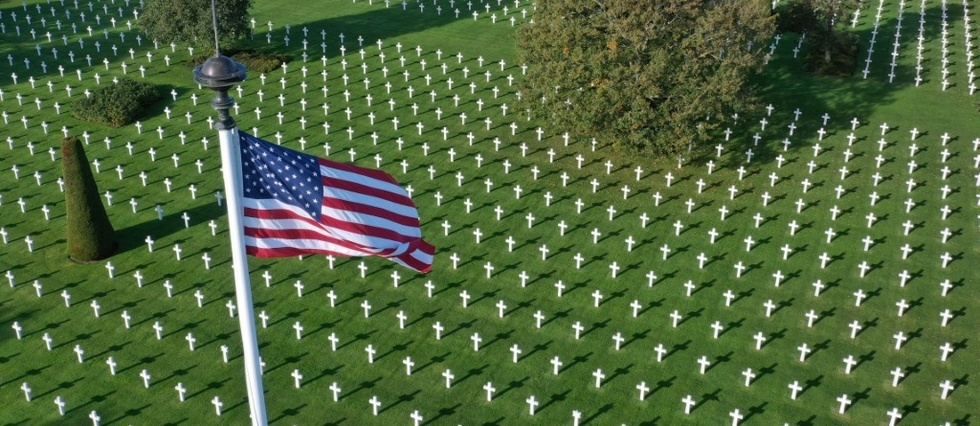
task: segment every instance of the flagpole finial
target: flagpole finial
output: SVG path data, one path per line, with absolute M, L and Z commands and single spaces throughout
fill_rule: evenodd
M 235 129 L 235 120 L 230 116 L 229 109 L 234 106 L 234 99 L 228 96 L 228 91 L 237 84 L 245 80 L 247 74 L 245 66 L 226 56 L 220 55 L 208 58 L 202 65 L 196 67 L 193 72 L 195 82 L 216 92 L 216 97 L 211 101 L 212 106 L 218 113 L 218 119 L 216 123 L 217 130 Z

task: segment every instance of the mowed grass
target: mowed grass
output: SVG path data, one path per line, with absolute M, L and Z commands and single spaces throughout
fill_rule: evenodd
M 938 1 L 927 3 L 926 83 L 914 88 L 916 7 L 906 7 L 898 79 L 889 85 L 886 74 L 898 5 L 886 4 L 869 79 L 828 79 L 804 75 L 792 53 L 794 37 L 784 36 L 760 79 L 762 100 L 775 109 L 749 112 L 726 126 L 734 131 L 729 141 L 719 132 L 720 157 L 712 150 L 696 159 L 632 162 L 581 137 L 563 141 L 562 132 L 515 111 L 515 86 L 520 78 L 509 22 L 492 23 L 482 4 L 477 22 L 460 2 L 461 20 L 432 8 L 360 2 L 310 8 L 296 2 L 257 3 L 255 46 L 267 47 L 264 22 L 273 21 L 273 45 L 293 57 L 286 73 L 250 74 L 238 99 L 238 127 L 293 148 L 330 158 L 383 169 L 411 188 L 422 218 L 424 237 L 439 248 L 432 274 L 419 276 L 382 259 L 281 259 L 249 259 L 256 313 L 268 314 L 268 328 L 259 328 L 269 419 L 282 424 L 409 424 L 416 409 L 428 424 L 566 424 L 576 409 L 586 424 L 719 424 L 737 407 L 747 424 L 883 424 L 894 406 L 908 423 L 968 422 L 978 394 L 973 379 L 976 268 L 977 251 L 974 107 L 967 90 L 962 7 L 949 5 L 951 89 L 941 91 Z M 217 137 L 208 126 L 210 92 L 193 86 L 184 47 L 137 45 L 134 33 L 86 18 L 97 32 L 108 26 L 111 40 L 72 34 L 47 23 L 55 41 L 12 36 L 10 13 L 22 7 L 4 8 L 5 36 L 0 56 L 14 55 L 18 84 L 4 74 L 2 109 L 11 116 L 3 128 L 14 149 L 1 148 L 2 223 L 10 242 L 0 247 L 0 269 L 16 278 L 0 292 L 0 386 L 5 424 L 87 424 L 94 409 L 106 424 L 173 424 L 246 423 L 248 415 L 237 323 L 224 304 L 234 300 L 224 211 L 213 194 L 221 189 Z M 104 263 L 80 266 L 64 259 L 64 200 L 55 181 L 61 168 L 46 152 L 59 146 L 61 125 L 77 136 L 89 132 L 88 157 L 100 161 L 99 190 L 113 194 L 109 213 L 123 244 L 110 280 Z M 138 64 L 146 67 L 147 79 L 179 94 L 162 102 L 137 126 L 112 129 L 75 121 L 52 104 L 64 105 L 85 89 L 123 74 L 120 63 L 129 63 L 128 76 L 138 78 Z M 865 11 L 856 30 L 868 41 L 874 12 Z M 66 58 L 65 48 L 93 56 L 93 66 Z M 308 63 L 301 60 L 303 26 L 309 27 Z M 854 402 L 843 415 L 836 412 L 842 393 Z M 680 400 L 689 394 L 698 403 L 688 416 Z M 956 387 L 944 401 L 939 383 L 949 379 Z M 225 403 L 219 420 L 210 401 L 217 395 Z M 889 372 L 899 367 L 906 375 L 895 388 Z M 944 363 L 939 347 L 947 342 L 956 349 Z M 796 380 L 804 389 L 794 401 L 787 386 Z M 843 359 L 850 355 L 860 363 L 846 375 Z M 897 351 L 893 336 L 900 331 L 910 339 Z M 368 402 L 375 395 L 383 404 L 376 418 Z M 67 401 L 65 418 L 57 413 L 56 395 Z M 852 146 L 847 140 L 855 116 L 860 122 Z M 910 129 L 922 131 L 910 156 Z M 797 348 L 803 343 L 813 350 L 802 363 Z M 28 403 L 19 387 L 26 381 L 34 391 Z M 188 389 L 183 404 L 174 389 L 179 381 Z M 712 362 L 703 376 L 696 361 L 703 356 Z M 940 313 L 947 309 L 956 316 L 943 328 Z M 902 299 L 911 305 L 900 318 L 895 304 Z M 760 351 L 752 337 L 761 332 L 768 339 Z M 747 388 L 742 373 L 749 367 L 756 376 Z M 138 374 L 144 369 L 153 376 L 147 389 Z M 642 381 L 650 390 L 642 402 L 636 387 Z M 292 371 L 303 374 L 302 388 L 294 388 Z M 530 395 L 538 402 L 535 416 L 527 414 Z M 853 340 L 849 325 L 856 320 L 863 328 Z M 808 328 L 806 314 L 812 310 L 821 318 Z M 327 43 L 327 66 L 322 67 L 320 43 Z M 77 363 L 75 344 L 85 349 L 84 363 Z M 109 356 L 119 364 L 114 376 L 105 363 Z M 332 400 L 332 383 L 342 388 L 338 403 Z M 490 402 L 483 388 L 489 381 L 496 390 Z M 110 43 L 122 48 L 118 57 L 105 52 Z M 24 328 L 21 341 L 10 326 L 16 321 Z M 53 337 L 53 351 L 45 350 L 44 332 Z M 716 340 L 711 327 L 716 321 L 725 328 Z M 158 321 L 165 331 L 158 341 L 152 326 Z M 605 377 L 598 389 L 593 374 L 600 368 Z M 818 280 L 827 286 L 817 297 L 812 284 Z M 415 363 L 410 377 L 404 369 L 406 356 Z M 189 332 L 198 340 L 192 352 L 185 338 Z M 564 364 L 557 376 L 552 371 L 555 356 Z M 346 56 L 340 57 L 340 32 L 345 35 Z M 149 234 L 156 241 L 151 253 L 143 241 Z M 940 257 L 947 252 L 954 259 L 943 269 Z M 229 347 L 230 363 L 222 362 L 222 345 Z M 296 340 L 295 322 L 304 326 L 302 340 Z M 818 258 L 824 253 L 833 259 L 823 269 Z M 339 338 L 337 352 L 331 351 L 330 334 Z M 165 280 L 174 286 L 173 298 L 166 297 Z M 132 318 L 129 330 L 120 316 L 125 310 Z M 612 337 L 618 333 L 624 340 L 618 352 Z M 28 235 L 35 240 L 33 253 L 23 240 Z M 443 372 L 455 375 L 447 390 Z M 371 365 L 364 349 L 377 350 Z M 42 77 L 39 60 L 52 67 Z M 953 284 L 944 298 L 940 282 Z M 668 351 L 657 363 L 657 345 Z M 675 329 L 670 314 L 684 317 Z M 857 290 L 868 296 L 856 307 Z M 913 277 L 900 287 L 902 271 Z M 503 17 L 502 3 L 490 11 Z M 331 309 L 327 292 L 338 295 Z M 436 341 L 435 323 L 445 328 Z M 514 364 L 511 347 L 522 351 Z M 89 303 L 101 305 L 98 319 Z M 748 268 L 738 278 L 735 264 Z M 902 259 L 905 244 L 915 250 Z M 767 318 L 765 302 L 776 306 Z M 57 38 L 68 34 L 71 48 Z

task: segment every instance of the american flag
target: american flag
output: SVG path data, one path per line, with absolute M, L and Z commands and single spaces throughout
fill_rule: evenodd
M 423 273 L 430 271 L 435 248 L 422 239 L 418 211 L 405 190 L 388 174 L 380 171 L 327 160 L 279 146 L 243 132 L 239 132 L 241 144 L 245 244 L 248 255 L 266 258 L 315 254 L 339 256 L 381 256 Z

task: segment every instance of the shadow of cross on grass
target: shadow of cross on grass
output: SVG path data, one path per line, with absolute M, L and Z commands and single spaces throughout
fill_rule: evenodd
M 201 324 L 205 323 L 205 320 L 201 320 L 197 321 L 193 321 L 185 323 L 184 325 L 170 332 L 163 334 L 163 337 L 168 337 L 170 336 L 183 334 L 184 330 L 193 330 L 197 328 Z M 163 318 L 163 316 L 158 315 L 154 315 L 153 318 Z
M 66 319 L 61 321 L 48 323 L 44 327 L 28 332 L 22 333 L 22 339 L 39 333 L 46 332 L 59 328 L 62 324 L 68 323 L 71 319 Z M 8 338 L 12 338 L 14 333 L 6 328 L 4 328 L 4 333 L 0 333 L 0 337 L 2 337 L 6 340 Z M 22 321 L 27 318 L 32 314 L 41 310 L 35 310 L 14 317 Z M 10 335 L 6 335 L 8 332 Z
M 508 316 L 519 310 L 533 307 L 534 303 L 537 299 L 533 297 L 529 299 L 518 303 L 517 306 L 505 312 L 504 314 Z
M 555 340 L 549 340 L 549 341 L 542 343 L 537 344 L 533 346 L 532 350 L 523 356 L 522 359 L 526 359 L 530 358 L 533 354 L 547 350 L 554 341 Z
M 105 425 L 110 425 L 115 424 L 128 418 L 132 418 L 141 415 L 142 411 L 152 406 L 152 404 L 147 404 L 137 408 L 131 408 L 127 410 L 121 415 L 102 424 Z
M 131 343 L 133 341 L 127 341 L 120 344 L 116 344 L 108 347 L 100 352 L 90 356 L 93 359 L 99 359 L 103 356 L 109 353 L 119 352 L 120 351 Z
M 584 419 L 580 424 L 585 425 L 590 424 L 600 416 L 610 411 L 614 408 L 614 404 L 609 403 L 604 405 L 597 410 L 588 417 Z
M 106 291 L 102 291 L 96 292 L 89 296 L 76 302 L 78 305 L 83 305 L 90 301 L 99 299 L 104 298 L 110 293 L 114 292 L 116 289 L 109 289 Z M 59 293 L 64 289 L 71 287 L 75 287 L 78 283 L 71 283 L 66 285 L 63 289 L 56 290 L 57 293 Z
M 813 346 L 812 352 L 807 356 L 810 357 L 814 356 L 817 352 L 828 349 L 830 346 L 831 340 L 827 339 Z
M 88 401 L 76 407 L 71 408 L 66 410 L 66 413 L 71 412 L 83 412 L 87 414 L 88 410 L 84 408 L 93 404 L 105 402 L 109 397 L 117 392 L 116 390 L 112 390 L 105 393 L 97 395 L 92 396 Z
M 447 352 L 440 355 L 432 356 L 428 362 L 420 366 L 413 371 L 417 373 L 437 363 L 441 363 L 446 361 L 447 357 L 451 355 L 451 352 Z
M 852 395 L 853 399 L 853 404 L 857 404 L 859 401 L 868 399 L 870 398 L 870 394 L 872 389 L 869 387 L 863 390 Z
M 737 328 L 741 328 L 747 318 L 743 317 L 738 320 L 728 323 L 726 327 L 718 334 L 719 338 L 724 335 Z
M 134 363 L 130 365 L 117 370 L 116 374 L 120 374 L 126 371 L 142 366 L 153 363 L 159 358 L 166 354 L 162 352 L 155 355 L 142 357 L 139 361 Z
M 760 404 L 749 408 L 748 412 L 742 420 L 744 422 L 755 416 L 756 415 L 765 413 L 765 408 L 769 403 L 764 401 Z
M 743 299 L 746 299 L 750 297 L 754 294 L 755 290 L 754 288 L 749 288 L 749 289 L 742 291 L 738 292 L 736 296 L 732 301 L 731 304 L 734 304 L 739 301 Z
M 343 348 L 357 342 L 366 340 L 378 331 L 376 330 L 372 330 L 365 333 L 360 333 L 354 336 L 354 338 L 337 346 L 338 351 Z
M 825 376 L 821 374 L 816 377 L 809 379 L 804 382 L 804 387 L 800 391 L 798 396 L 804 394 L 807 390 L 812 389 L 819 387 L 822 383 L 824 377 Z
M 442 408 L 438 410 L 438 414 L 431 419 L 424 422 L 423 425 L 438 424 L 438 420 L 443 417 L 450 416 L 456 413 L 456 410 L 462 406 L 462 403 L 458 403 L 450 407 Z
M 623 367 L 618 368 L 614 370 L 613 374 L 603 381 L 603 384 L 609 384 L 615 379 L 622 376 L 629 374 L 631 369 L 636 365 L 631 363 Z
M 309 352 L 304 352 L 304 353 L 297 355 L 284 358 L 283 362 L 266 370 L 265 370 L 263 374 L 267 374 L 285 366 L 295 364 L 301 361 L 305 356 L 309 355 Z
M 542 327 L 560 318 L 566 318 L 573 310 L 573 308 L 570 308 L 563 311 L 556 311 L 553 315 L 542 322 Z
M 138 321 L 133 322 L 130 327 L 136 327 L 152 320 L 157 320 L 165 318 L 169 313 L 176 311 L 176 308 L 171 308 L 162 312 L 157 312 Z
M 701 316 L 705 309 L 702 307 L 698 309 L 690 312 L 681 319 L 677 324 L 679 326 L 690 320 L 692 320 Z
M 417 389 L 413 392 L 399 395 L 395 402 L 386 405 L 378 411 L 379 415 L 387 411 L 400 404 L 413 401 L 415 398 L 422 391 Z
M 687 341 L 673 345 L 671 349 L 666 353 L 664 355 L 662 359 L 665 360 L 674 354 L 684 350 L 687 350 L 693 341 L 688 339 Z
M 377 315 L 387 310 L 392 309 L 399 307 L 403 303 L 407 301 L 407 298 L 402 298 L 401 300 L 389 302 L 376 311 L 372 312 L 371 316 Z
M 792 306 L 794 301 L 795 301 L 795 297 L 789 299 L 785 301 L 780 301 L 772 313 L 774 315 L 781 310 L 785 308 L 788 308 Z
M 364 290 L 362 291 L 355 292 L 345 299 L 341 300 L 336 303 L 336 307 L 355 299 L 360 299 L 366 297 L 372 290 Z
M 475 299 L 467 305 L 471 306 L 475 305 L 480 301 L 494 297 L 498 294 L 500 290 L 498 289 L 499 290 L 494 290 L 485 292 L 478 298 Z
M 453 383 L 453 385 L 457 385 L 465 381 L 470 378 L 483 374 L 486 369 L 490 368 L 491 364 L 485 364 L 476 368 L 472 368 L 467 371 L 465 375 L 464 375 Z
M 80 333 L 76 335 L 73 339 L 65 342 L 61 344 L 55 346 L 55 348 L 67 347 L 72 345 L 77 342 L 89 340 L 95 334 L 100 333 L 100 330 L 96 330 L 86 333 Z
M 561 368 L 560 372 L 569 371 L 574 365 L 581 364 L 589 360 L 589 359 L 594 353 L 590 351 L 586 354 L 580 355 L 574 357 L 572 362 L 566 365 Z
M 667 379 L 663 379 L 658 381 L 655 386 L 650 392 L 647 397 L 649 397 L 655 394 L 662 389 L 667 389 L 673 386 L 674 382 L 679 378 L 675 375 Z
M 169 375 L 160 379 L 156 380 L 157 383 L 163 383 L 170 379 L 177 377 L 183 377 L 189 374 L 193 370 L 198 367 L 198 364 L 195 364 L 188 367 L 176 369 Z
M 295 417 L 300 413 L 303 408 L 307 407 L 308 403 L 304 403 L 292 408 L 284 409 L 281 414 L 276 417 L 272 419 L 269 419 L 269 423 L 274 423 L 280 420 L 282 420 L 288 417 Z
M 472 321 L 464 322 L 460 323 L 456 328 L 442 335 L 443 338 L 447 337 L 460 331 L 464 329 L 470 328 L 475 324 L 476 320 L 470 320 Z
M 214 390 L 221 389 L 227 382 L 231 381 L 231 377 L 220 380 L 216 380 L 209 383 L 204 387 L 197 391 L 188 395 L 186 400 L 190 400 L 199 395 L 206 393 L 213 393 Z
M 778 363 L 774 363 L 768 366 L 760 368 L 757 377 L 753 379 L 753 383 L 758 382 L 761 378 L 765 376 L 774 374 L 777 366 L 778 368 Z
M 198 349 L 205 347 L 220 341 L 225 341 L 230 339 L 231 335 L 227 333 L 219 333 L 212 338 L 204 342 L 196 347 Z
M 508 383 L 506 388 L 502 390 L 495 395 L 495 398 L 499 398 L 504 395 L 516 389 L 522 388 L 527 381 L 530 380 L 530 376 L 526 376 L 518 380 L 514 380 Z M 571 391 L 566 391 L 565 394 L 566 395 Z M 547 402 L 543 407 L 548 405 Z
M 622 343 L 620 347 L 621 349 L 626 347 L 633 343 L 646 338 L 652 330 L 649 328 L 644 331 L 633 333 L 630 338 L 626 340 Z
M 406 328 L 411 326 L 425 319 L 430 319 L 435 317 L 443 308 L 438 308 L 434 310 L 422 313 L 413 320 L 408 322 L 405 324 Z
M 706 404 L 710 401 L 719 401 L 718 397 L 723 389 L 719 388 L 711 392 L 702 394 L 690 411 L 692 413 L 702 406 Z
M 862 355 L 858 357 L 858 363 L 854 366 L 855 369 L 859 367 L 863 364 L 868 363 L 874 360 L 876 352 L 878 351 L 872 349 L 869 353 Z
M 136 249 L 146 249 L 145 237 L 152 236 L 156 241 L 185 229 L 182 214 L 187 213 L 190 218 L 192 226 L 203 224 L 220 217 L 225 213 L 225 207 L 219 207 L 216 203 L 206 202 L 187 210 L 172 212 L 164 216 L 163 220 L 153 219 L 122 229 L 116 230 L 119 246 L 116 254 L 121 254 Z
M 363 381 L 355 388 L 349 392 L 342 395 L 342 398 L 346 398 L 350 397 L 359 392 L 363 390 L 375 388 L 374 387 L 384 378 L 380 376 L 372 380 L 367 380 Z
M 340 370 L 346 366 L 345 364 L 341 364 L 335 367 L 324 367 L 320 373 L 310 379 L 305 381 L 304 384 L 312 383 L 324 377 L 329 376 L 335 376 Z
M 705 370 L 705 373 L 712 370 L 718 366 L 724 363 L 731 361 L 731 358 L 734 353 L 733 351 L 730 351 L 726 354 L 718 356 Z
M 541 407 L 536 410 L 539 413 L 546 409 L 548 407 L 558 402 L 564 401 L 571 392 L 571 390 L 565 390 L 564 392 L 552 394 L 548 400 L 548 401 L 544 403 Z
M 582 333 L 580 337 L 584 337 L 600 329 L 606 328 L 611 321 L 611 319 L 605 319 L 607 320 L 594 322 L 591 327 Z
M 74 385 L 81 381 L 86 379 L 86 377 L 80 377 L 73 380 L 68 381 L 64 381 L 51 388 L 47 391 L 39 394 L 32 395 L 32 398 L 39 399 L 43 397 L 64 389 L 68 389 L 74 387 Z
M 379 355 L 374 358 L 375 362 L 395 353 L 405 351 L 414 343 L 414 340 L 410 340 L 400 344 L 395 345 L 387 351 Z
M 771 333 L 767 338 L 759 347 L 764 348 L 772 342 L 779 339 L 785 338 L 788 329 L 784 328 L 776 332 Z
M 342 321 L 340 319 L 333 321 L 326 321 L 322 323 L 316 328 L 310 331 L 305 333 L 304 336 L 310 336 L 334 327 Z
M 271 327 L 277 324 L 289 321 L 300 316 L 300 315 L 308 310 L 308 307 L 300 310 L 287 313 L 276 320 L 269 323 L 268 326 Z

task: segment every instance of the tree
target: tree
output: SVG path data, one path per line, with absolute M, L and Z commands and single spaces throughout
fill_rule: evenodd
M 214 36 L 211 0 L 146 0 L 140 12 L 138 22 L 147 36 L 164 43 L 181 42 L 204 49 L 213 49 Z M 252 4 L 252 0 L 223 0 L 216 3 L 219 34 L 223 41 L 235 41 L 251 35 L 251 23 L 248 11 Z
M 75 136 L 63 139 L 62 148 L 62 165 L 66 199 L 67 247 L 69 259 L 81 262 L 91 262 L 107 258 L 114 253 L 118 245 L 113 228 L 101 200 L 100 195 L 81 142 Z
M 706 137 L 721 119 L 754 106 L 754 100 L 746 78 L 764 62 L 763 50 L 774 30 L 774 20 L 768 0 L 668 0 L 646 1 L 624 0 L 540 0 L 534 23 L 523 26 L 517 34 L 521 60 L 529 66 L 521 91 L 521 105 L 560 131 L 567 131 L 612 144 L 628 153 L 645 153 L 663 156 L 679 153 Z
M 815 20 L 807 32 L 810 47 L 814 50 L 808 55 L 807 68 L 811 70 L 826 74 L 833 74 L 850 75 L 853 71 L 856 64 L 856 58 L 858 51 L 858 42 L 856 36 L 844 30 L 845 23 L 849 21 L 850 16 L 859 5 L 859 0 L 796 0 L 805 4 L 812 10 L 812 14 Z M 822 63 L 816 63 L 820 57 L 822 57 Z

